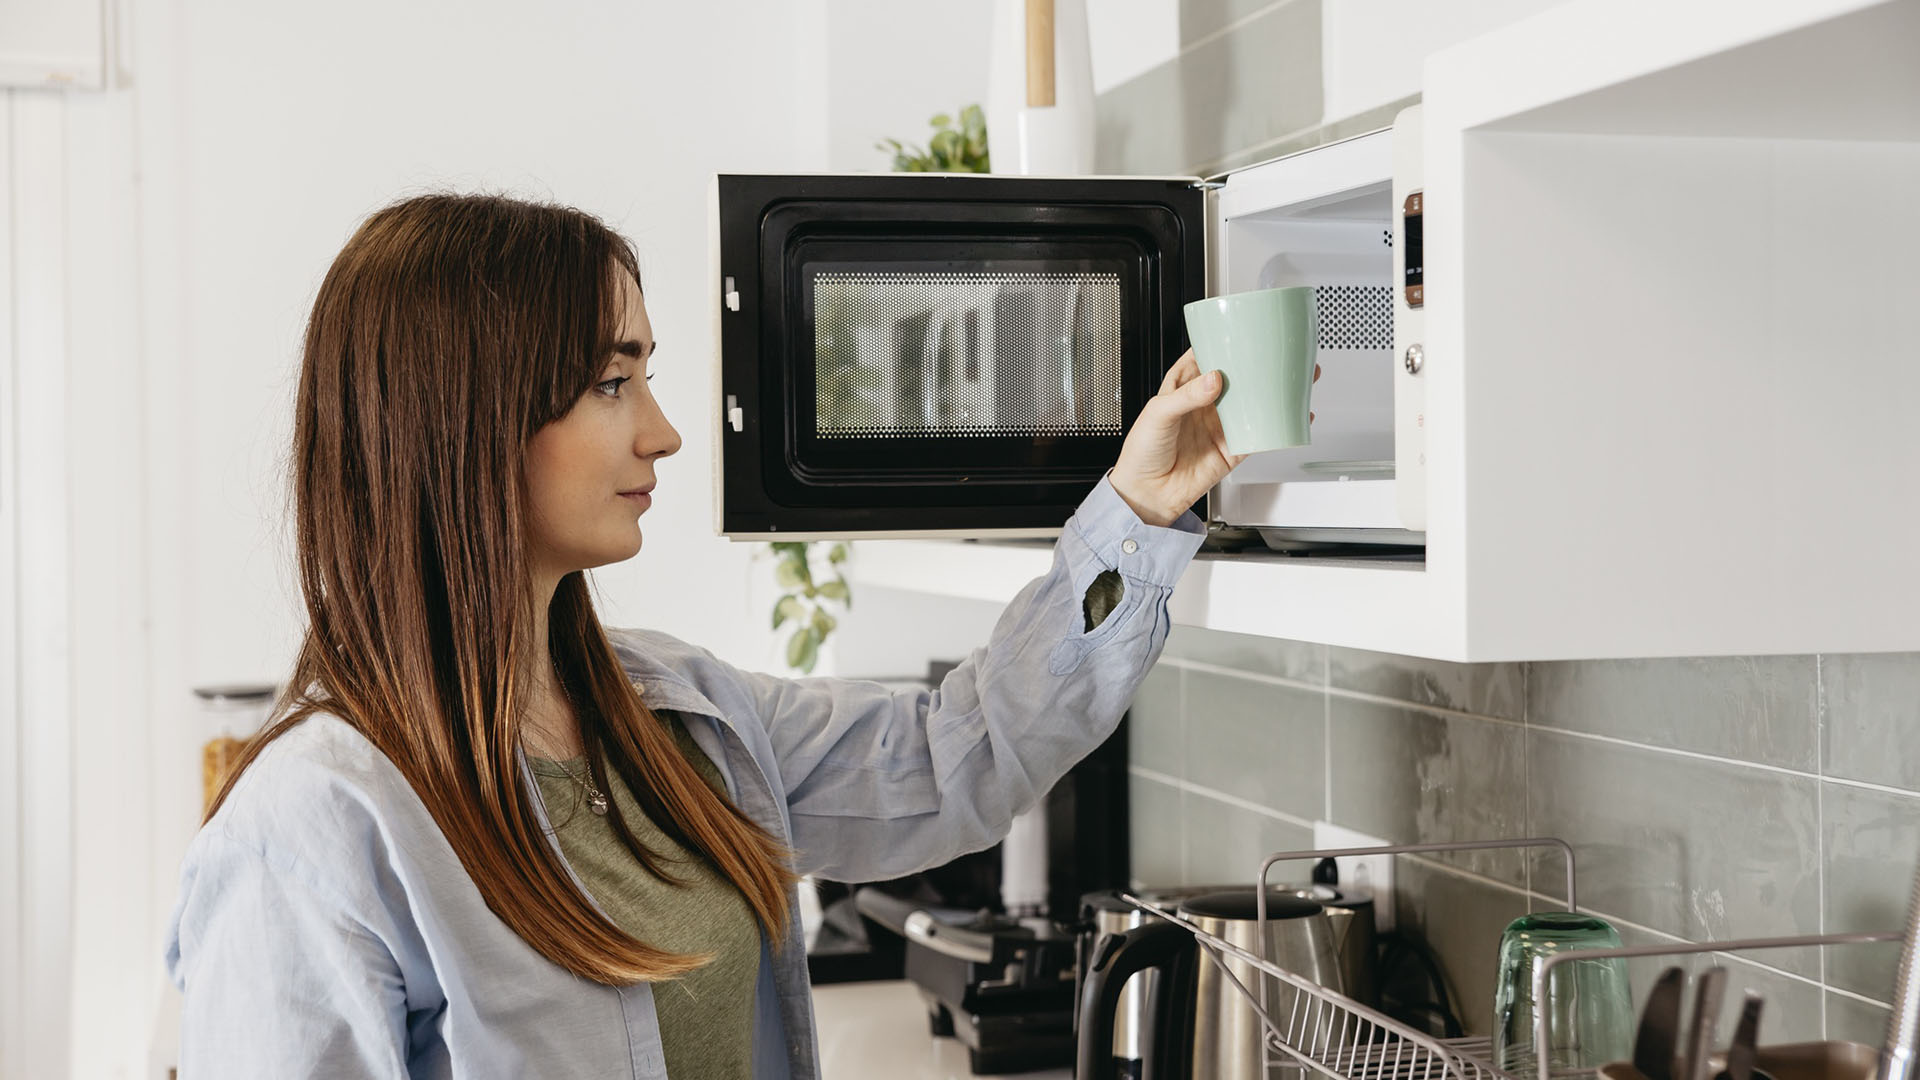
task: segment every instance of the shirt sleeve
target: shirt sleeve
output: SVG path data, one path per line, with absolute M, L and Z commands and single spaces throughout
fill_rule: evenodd
M 792 679 L 744 672 L 767 730 L 786 792 L 798 869 L 845 881 L 886 880 L 933 866 L 991 845 L 1073 765 L 1110 735 L 1164 645 L 1170 626 L 1166 602 L 1205 536 L 1200 521 L 1190 512 L 1165 529 L 1141 522 L 1103 476 L 1063 529 L 1047 573 L 1027 585 L 1004 610 L 985 646 L 974 650 L 935 690 L 893 690 L 873 682 L 828 678 Z M 1105 574 L 1117 575 L 1122 595 L 1096 620 L 1088 592 Z
M 194 1080 L 256 1080 L 260 1077 L 403 1080 L 407 1077 L 405 992 L 398 966 L 386 946 L 341 904 L 310 882 L 296 865 L 281 865 L 219 831 L 217 825 L 203 829 L 188 857 L 175 916 L 177 932 L 166 959 L 173 979 L 183 992 L 179 1073 Z

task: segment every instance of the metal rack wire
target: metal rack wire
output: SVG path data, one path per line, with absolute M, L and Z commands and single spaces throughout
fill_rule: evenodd
M 1524 1078 L 1494 1066 L 1491 1040 L 1484 1038 L 1442 1039 L 1428 1035 L 1206 931 L 1176 911 L 1128 892 L 1122 898 L 1140 910 L 1189 930 L 1202 952 L 1259 1018 L 1264 1029 L 1263 1066 L 1267 1076 L 1290 1067 L 1326 1080 L 1558 1080 L 1593 1075 L 1593 1071 L 1552 1072 L 1546 1055 L 1539 1056 L 1537 1077 Z M 1517 848 L 1555 848 L 1565 860 L 1567 911 L 1577 910 L 1575 857 L 1570 846 L 1556 837 L 1293 851 L 1266 856 L 1256 882 L 1257 942 L 1266 942 L 1267 880 L 1274 864 L 1332 857 L 1419 854 Z M 1574 958 L 1632 957 L 1901 940 L 1899 932 L 1802 936 L 1571 952 L 1551 957 L 1533 973 L 1535 1000 L 1545 1000 L 1548 975 L 1554 966 Z M 1536 1013 L 1534 1046 L 1551 1046 L 1548 1009 Z M 1251 989 L 1229 965 L 1230 959 L 1265 976 Z

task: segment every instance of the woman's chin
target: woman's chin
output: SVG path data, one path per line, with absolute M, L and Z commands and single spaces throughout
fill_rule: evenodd
M 636 527 L 628 543 L 621 545 L 619 554 L 610 561 L 617 562 L 625 561 L 634 557 L 643 549 L 643 538 L 640 530 Z

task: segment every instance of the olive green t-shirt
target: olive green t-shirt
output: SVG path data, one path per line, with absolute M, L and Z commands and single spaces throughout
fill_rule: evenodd
M 637 839 L 684 886 L 665 881 L 648 872 L 618 838 L 610 818 L 592 814 L 586 790 L 570 776 L 588 777 L 584 756 L 558 762 L 529 755 L 528 764 L 535 774 L 564 857 L 612 921 L 630 935 L 653 946 L 677 952 L 712 952 L 714 961 L 678 979 L 655 983 L 653 990 L 667 1072 L 674 1080 L 737 1080 L 751 1076 L 755 992 L 760 963 L 761 931 L 751 909 L 737 888 L 705 859 L 671 840 L 641 808 L 617 773 L 610 773 L 608 793 Z M 691 739 L 678 715 L 662 710 L 657 714 L 669 725 L 681 749 L 712 788 L 727 797 L 719 771 Z

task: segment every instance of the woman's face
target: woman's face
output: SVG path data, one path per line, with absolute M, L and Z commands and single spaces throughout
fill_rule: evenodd
M 536 582 L 554 583 L 566 573 L 625 560 L 640 551 L 641 535 L 638 520 L 650 504 L 657 460 L 677 452 L 682 441 L 653 398 L 646 383 L 654 340 L 640 289 L 628 275 L 619 273 L 623 314 L 614 354 L 608 357 L 596 383 L 559 419 L 538 430 L 529 443 L 525 466 L 531 504 L 532 562 Z

